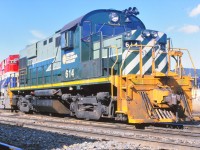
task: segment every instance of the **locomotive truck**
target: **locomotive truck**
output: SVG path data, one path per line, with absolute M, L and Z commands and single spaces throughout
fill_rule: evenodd
M 182 57 L 184 49 L 179 49 L 172 48 L 166 34 L 159 31 L 146 29 L 145 24 L 136 16 L 140 13 L 134 6 L 122 11 L 111 9 L 106 9 L 94 10 L 67 24 L 50 37 L 27 46 L 19 52 L 19 75 L 16 86 L 8 89 L 12 109 L 18 109 L 23 112 L 27 113 L 36 112 L 43 112 L 65 114 L 69 114 L 78 118 L 97 120 L 101 118 L 109 118 L 130 123 L 140 124 L 145 123 L 158 123 L 191 121 L 194 119 L 192 115 L 192 96 L 191 92 L 192 86 L 192 77 L 183 75 Z M 175 59 L 175 70 L 172 71 L 172 59 Z

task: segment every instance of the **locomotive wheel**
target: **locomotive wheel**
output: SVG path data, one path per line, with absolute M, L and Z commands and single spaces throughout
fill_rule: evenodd
M 17 103 L 18 109 L 22 112 L 27 113 L 31 113 L 30 106 L 30 102 L 23 97 L 21 97 Z
M 145 129 L 145 125 L 139 124 L 135 124 L 135 128 L 138 129 Z

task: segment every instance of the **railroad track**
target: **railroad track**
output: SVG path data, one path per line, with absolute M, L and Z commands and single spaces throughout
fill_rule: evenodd
M 8 117 L 16 120 L 14 121 L 18 122 L 20 118 L 21 119 L 20 123 L 17 125 L 22 125 L 25 123 L 35 124 L 41 122 L 45 125 L 52 123 L 55 125 L 62 126 L 73 126 L 86 127 L 86 126 L 95 128 L 96 127 L 100 128 L 103 130 L 107 129 L 115 131 L 116 130 L 123 130 L 124 134 L 125 132 L 130 133 L 130 131 L 138 134 L 142 132 L 143 133 L 150 136 L 158 134 L 156 135 L 158 136 L 162 133 L 166 135 L 164 136 L 169 138 L 172 136 L 175 138 L 184 139 L 186 138 L 192 140 L 199 140 L 200 136 L 200 131 L 198 127 L 194 127 L 196 130 L 193 129 L 193 131 L 177 129 L 159 128 L 153 127 L 149 127 L 144 130 L 135 129 L 134 126 L 123 124 L 104 123 L 100 122 L 88 121 L 74 119 L 68 118 L 63 119 L 57 118 L 47 117 L 47 118 L 43 116 L 39 116 L 39 118 L 38 118 L 34 116 L 33 117 L 31 120 L 26 120 L 30 118 L 30 116 L 21 116 L 19 117 L 13 116 Z M 0 115 L 1 119 L 2 117 L 7 118 L 7 117 L 3 116 Z M 193 127 L 191 126 L 190 126 L 191 128 Z M 160 136 L 163 137 L 163 135 Z
M 101 122 L 88 121 L 65 118 L 59 118 L 44 116 L 22 115 L 15 114 L 13 115 L 6 115 L 0 114 L 0 119 L 1 117 L 0 123 L 21 126 L 34 129 L 63 133 L 71 134 L 86 137 L 84 136 L 93 137 L 99 139 L 109 140 L 111 139 L 117 141 L 124 142 L 137 143 L 143 145 L 147 145 L 153 148 L 184 149 L 200 149 L 200 133 L 192 131 L 179 130 L 169 129 L 165 129 L 148 128 L 144 130 L 139 130 L 130 125 L 109 123 Z
M 101 122 L 101 121 L 81 120 L 74 118 L 65 116 L 64 119 L 59 117 L 46 116 L 42 115 L 30 115 L 22 113 L 15 113 L 17 114 L 9 113 L 3 113 L 5 114 L 0 114 L 0 117 L 4 117 L 6 116 L 12 118 L 17 118 L 20 114 L 20 118 L 23 119 L 25 119 L 30 118 L 30 117 L 36 121 L 44 121 L 44 119 L 47 123 L 48 121 L 61 123 L 61 122 L 65 123 L 69 123 L 74 125 L 78 124 L 79 125 L 85 125 L 102 126 L 102 125 L 107 127 L 118 128 L 116 129 L 121 128 L 129 130 L 134 130 L 136 129 L 134 125 L 128 124 L 118 123 L 104 122 L 106 121 Z M 168 128 L 152 126 L 148 126 L 144 129 L 148 130 L 157 131 L 163 132 L 161 131 L 168 132 L 172 132 L 178 134 L 179 134 L 182 132 L 184 132 L 184 134 L 189 134 L 193 133 L 196 134 L 200 134 L 200 126 L 194 125 L 186 125 L 186 124 L 182 126 L 184 127 L 180 129 L 172 128 Z M 139 130 L 142 131 L 144 130 Z
M 10 145 L 0 142 L 0 150 L 21 150 L 23 149 Z

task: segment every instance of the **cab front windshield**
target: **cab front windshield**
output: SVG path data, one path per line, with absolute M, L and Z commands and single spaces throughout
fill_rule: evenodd
M 135 18 L 131 18 L 131 22 L 126 23 L 125 21 L 124 25 L 119 25 L 105 24 L 107 23 L 101 24 L 95 24 L 93 28 L 92 25 L 92 23 L 88 21 L 83 23 L 83 29 L 82 38 L 90 36 L 92 34 L 99 33 L 97 32 L 102 32 L 103 37 L 109 37 L 118 35 L 123 33 L 127 31 L 142 29 L 145 29 L 145 27 L 143 23 L 138 19 L 134 17 Z M 93 30 L 95 31 L 92 31 Z

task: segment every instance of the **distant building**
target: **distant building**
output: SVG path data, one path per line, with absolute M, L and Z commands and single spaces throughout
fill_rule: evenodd
M 184 75 L 189 75 L 193 77 L 195 76 L 194 73 L 194 69 L 192 68 L 184 68 Z M 197 77 L 197 84 L 199 88 L 200 86 L 200 69 L 196 69 Z
M 184 68 L 184 74 L 187 75 L 192 75 L 190 76 L 194 77 L 194 69 L 192 68 Z M 200 77 L 200 69 L 196 69 L 197 76 Z

